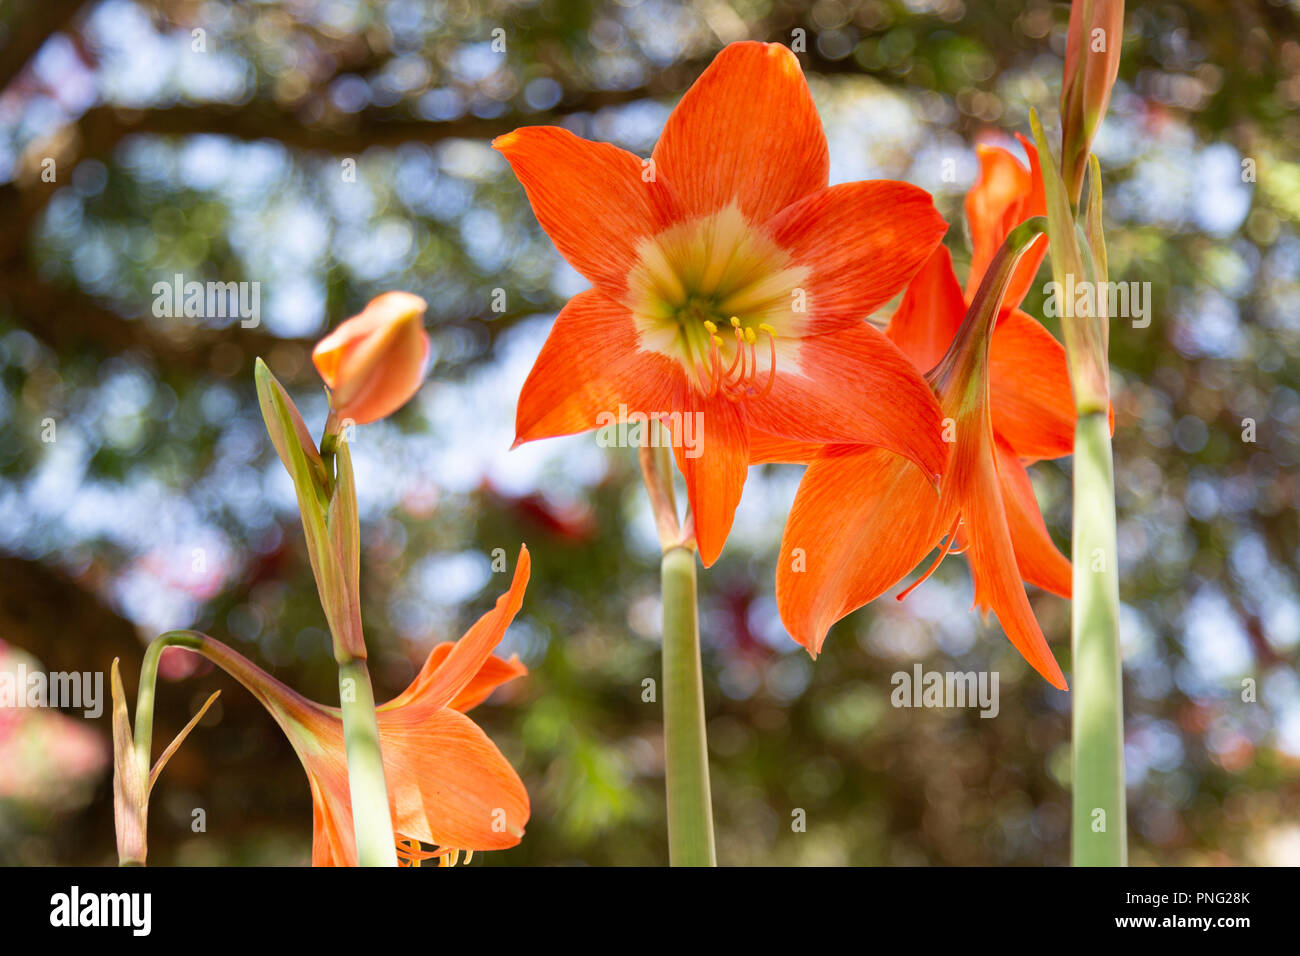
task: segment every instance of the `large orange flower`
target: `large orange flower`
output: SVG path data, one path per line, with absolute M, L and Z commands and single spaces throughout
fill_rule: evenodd
M 377 709 L 382 757 L 399 858 L 408 863 L 439 856 L 455 861 L 459 853 L 509 848 L 520 841 L 531 807 L 522 781 L 492 741 L 463 713 L 484 700 L 498 686 L 527 672 L 517 658 L 502 660 L 492 654 L 521 605 L 530 570 L 529 552 L 522 548 L 510 590 L 457 641 L 436 645 L 417 677 L 402 694 Z M 313 866 L 357 865 L 341 711 L 306 699 L 222 643 L 203 636 L 198 651 L 231 674 L 262 702 L 289 738 L 307 773 L 314 809 Z
M 902 182 L 874 181 L 828 186 L 828 145 L 798 60 L 781 45 L 746 42 L 727 46 L 675 107 L 648 162 L 609 144 L 590 143 L 556 127 L 521 128 L 495 141 L 525 188 L 535 214 L 562 254 L 595 288 L 573 298 L 560 313 L 519 398 L 516 443 L 593 429 L 602 415 L 624 411 L 671 418 L 677 460 L 685 478 L 702 562 L 711 565 L 725 543 L 746 477 L 751 433 L 757 431 L 805 443 L 861 442 L 889 449 L 920 465 L 921 480 L 936 478 L 944 457 L 934 396 L 903 353 L 863 319 L 902 290 L 940 241 L 946 228 L 925 191 Z M 703 430 L 696 454 L 682 441 L 676 426 L 694 412 Z
M 783 621 L 794 638 L 816 655 L 831 624 L 890 589 L 941 542 L 941 554 L 965 551 L 974 578 L 976 606 L 994 611 L 1011 641 L 1033 667 L 1058 689 L 1066 685 L 1027 600 L 1022 580 L 1067 597 L 1071 590 L 1071 565 L 1050 540 L 1023 463 L 1071 453 L 1075 415 L 1064 349 L 1042 326 L 1017 308 L 1046 250 L 1043 238 L 1035 241 L 1012 274 L 998 314 L 967 315 L 972 298 L 1005 237 L 1020 221 L 1044 211 L 1042 182 L 1034 150 L 1027 146 L 1032 168 L 1026 171 L 1009 152 L 996 147 L 980 147 L 981 177 L 965 202 L 972 239 L 972 267 L 964 295 L 946 249 L 939 246 L 913 281 L 885 332 L 926 375 L 938 394 L 952 450 L 938 496 L 912 465 L 885 449 L 847 446 L 813 449 L 763 437 L 754 444 L 754 460 L 809 461 L 785 530 L 777 579 L 777 599 Z

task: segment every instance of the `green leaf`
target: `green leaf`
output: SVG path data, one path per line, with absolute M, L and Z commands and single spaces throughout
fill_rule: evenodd
M 323 462 L 298 411 L 283 388 L 259 357 L 255 373 L 259 402 L 271 439 L 294 484 L 308 548 L 308 554 L 320 597 L 334 640 L 335 656 L 340 660 L 365 653 L 361 644 L 356 589 L 351 588 L 331 535 L 328 513 L 331 508 L 330 482 Z M 349 488 L 353 511 L 355 507 L 355 492 Z M 347 467 L 349 483 L 351 479 L 349 458 Z
M 1089 199 L 1086 216 L 1086 231 L 1098 281 L 1105 283 L 1108 279 L 1108 266 L 1102 219 L 1102 188 L 1099 162 L 1095 154 L 1089 154 Z
M 1049 248 L 1053 277 L 1059 291 L 1071 288 L 1080 280 L 1096 283 L 1098 278 L 1091 255 L 1084 256 L 1089 249 L 1087 238 L 1080 242 L 1080 230 L 1058 166 L 1036 111 L 1031 110 L 1030 119 L 1044 181 L 1048 226 Z M 1069 316 L 1062 312 L 1061 323 L 1076 409 L 1080 413 L 1107 408 L 1109 401 L 1108 339 L 1108 320 L 1082 316 Z
M 307 428 L 294 403 L 263 361 L 259 357 L 255 364 L 255 377 L 260 408 L 270 437 L 279 457 L 294 483 L 301 501 L 305 491 L 309 491 L 321 509 L 326 506 L 328 479 L 324 464 Z
M 343 577 L 344 590 L 349 606 L 347 610 L 348 618 L 359 629 L 360 612 L 359 605 L 359 569 L 360 563 L 359 520 L 355 484 L 350 452 L 347 442 L 340 437 L 336 447 L 336 479 L 327 519 L 332 548 L 338 559 Z
M 1081 258 L 1074 236 L 1074 218 L 1056 158 L 1053 154 L 1036 111 L 1030 110 L 1030 121 L 1044 181 L 1050 254 L 1053 276 L 1058 283 L 1065 285 L 1067 274 L 1081 278 L 1083 273 Z

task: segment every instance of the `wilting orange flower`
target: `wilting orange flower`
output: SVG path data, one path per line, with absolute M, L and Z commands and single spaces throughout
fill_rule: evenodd
M 831 624 L 892 587 L 942 541 L 941 555 L 965 551 L 973 574 L 976 605 L 993 610 L 1011 641 L 1034 668 L 1056 687 L 1065 689 L 1064 679 L 1028 603 L 1021 579 L 1063 596 L 1071 595 L 1070 564 L 1051 541 L 1034 497 L 1024 461 L 1068 455 L 1072 449 L 1075 414 L 1063 348 L 1042 326 L 1017 308 L 1041 260 L 1045 243 L 1036 239 L 1013 274 L 994 328 L 992 314 L 977 320 L 965 319 L 970 300 L 1009 230 L 1044 209 L 1042 181 L 1034 152 L 1026 143 L 1032 170 L 1025 170 L 1010 153 L 995 147 L 980 147 L 981 177 L 965 202 L 972 238 L 972 269 L 964 296 L 946 249 L 939 247 L 910 285 L 886 332 L 929 379 L 938 395 L 953 448 L 937 494 L 912 465 L 885 449 L 844 446 L 815 450 L 764 439 L 755 450 L 757 460 L 810 460 L 785 529 L 776 588 L 781 617 L 791 635 L 816 655 Z M 801 562 L 788 560 L 800 548 Z
M 462 851 L 502 850 L 519 843 L 531 808 L 522 781 L 492 741 L 463 713 L 482 702 L 496 687 L 527 672 L 515 656 L 505 661 L 492 654 L 520 607 L 531 569 L 528 550 L 522 547 L 510 590 L 457 641 L 436 645 L 412 684 L 399 696 L 377 708 L 381 751 L 399 858 L 408 863 L 439 856 L 454 862 Z M 341 711 L 309 700 L 267 674 L 227 646 L 205 637 L 200 652 L 231 674 L 262 702 L 289 738 L 308 775 L 314 809 L 313 866 L 357 865 Z
M 674 108 L 649 161 L 553 127 L 521 128 L 494 141 L 524 186 L 536 216 L 561 253 L 595 287 L 574 297 L 562 310 L 519 396 L 516 443 L 589 430 L 620 409 L 664 419 L 678 437 L 682 421 L 698 422 L 703 432 L 694 450 L 675 436 L 675 456 L 685 478 L 701 558 L 706 567 L 716 559 L 728 535 L 746 477 L 751 433 L 758 431 L 802 442 L 862 442 L 888 448 L 919 464 L 926 475 L 936 476 L 944 459 L 934 396 L 898 348 L 862 320 L 901 290 L 935 248 L 946 229 L 927 192 L 901 182 L 873 181 L 828 186 L 828 144 L 796 57 L 781 45 L 746 42 L 727 46 Z
M 331 407 L 338 420 L 350 420 L 355 424 L 367 424 L 388 416 L 405 404 L 421 388 L 430 352 L 430 339 L 423 329 L 422 318 L 427 305 L 422 298 L 406 292 L 387 292 L 373 299 L 360 314 L 346 320 L 316 345 L 312 354 L 318 372 L 331 390 Z

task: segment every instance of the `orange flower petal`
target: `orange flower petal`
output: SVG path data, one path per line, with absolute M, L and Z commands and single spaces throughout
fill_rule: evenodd
M 945 246 L 938 245 L 910 283 L 887 328 L 885 333 L 908 357 L 919 371 L 927 372 L 937 365 L 949 348 L 966 312 L 966 302 L 952 266 L 951 255 Z
M 972 298 L 997 250 L 1011 230 L 1030 217 L 1047 214 L 1043 180 L 1038 165 L 1036 148 L 1022 136 L 1018 136 L 1029 157 L 1031 168 L 1027 170 L 1009 151 L 997 146 L 983 145 L 976 147 L 981 169 L 979 178 L 966 197 L 965 209 L 971 235 L 972 255 L 966 287 L 967 299 Z M 1043 235 L 1026 251 L 1016 269 L 1004 297 L 1003 312 L 1018 306 L 1035 277 L 1046 250 L 1047 238 Z
M 788 251 L 794 264 L 810 269 L 805 291 L 810 333 L 826 332 L 862 321 L 901 291 L 930 256 L 948 228 L 927 191 L 905 183 L 879 180 L 839 184 L 809 195 L 785 209 L 764 227 L 773 240 Z
M 432 342 L 421 327 L 403 336 L 405 341 L 391 350 L 379 369 L 357 384 L 346 397 L 339 393 L 334 397 L 335 410 L 341 419 L 359 425 L 368 424 L 387 417 L 411 400 L 421 387 L 428 368 Z
M 616 412 L 620 403 L 645 414 L 671 410 L 674 382 L 685 377 L 680 365 L 666 356 L 638 349 L 635 322 L 626 308 L 594 289 L 574 296 L 562 309 L 521 391 L 516 416 L 516 443 L 594 429 L 600 412 Z
M 749 461 L 751 465 L 775 463 L 786 463 L 807 464 L 820 457 L 828 449 L 825 444 L 818 442 L 800 442 L 772 435 L 752 427 L 749 432 Z
M 481 850 L 503 849 L 518 844 L 530 813 L 529 798 L 520 778 L 493 742 L 468 717 L 446 707 L 430 713 L 429 708 L 419 705 L 378 714 L 395 831 L 422 842 L 460 849 Z
M 1022 311 L 1003 312 L 993 332 L 989 355 L 989 384 L 992 421 L 995 432 L 1021 457 L 1031 459 L 1053 459 L 1072 454 L 1076 414 L 1064 348 L 1040 323 Z
M 335 806 L 335 801 L 326 798 L 324 787 L 309 774 L 309 779 L 313 808 L 312 867 L 357 866 L 358 862 L 345 773 L 341 791 L 337 791 L 345 801 L 341 807 Z
M 729 534 L 747 475 L 748 455 L 747 432 L 740 407 L 723 398 L 707 399 L 697 393 L 684 381 L 679 387 L 677 402 L 685 414 L 702 413 L 702 431 L 698 432 L 697 454 L 692 458 L 682 442 L 674 442 L 675 459 L 684 477 L 701 561 L 706 569 L 716 560 Z
M 528 670 L 515 654 L 508 659 L 504 659 L 492 654 L 486 661 L 474 677 L 449 704 L 450 708 L 464 713 L 484 702 L 497 688 L 517 678 L 527 676 Z
M 793 638 L 816 657 L 832 624 L 882 594 L 905 576 L 938 542 L 950 522 L 942 520 L 939 497 L 917 468 L 906 460 L 881 448 L 841 448 L 812 463 L 803 477 L 783 535 L 776 577 L 776 596 L 781 619 Z
M 660 176 L 645 182 L 641 158 L 611 145 L 586 141 L 559 127 L 524 127 L 495 139 L 492 146 L 505 156 L 526 192 L 537 219 L 567 261 L 594 284 L 618 299 L 627 291 L 627 275 L 636 258 L 637 244 L 667 227 L 674 219 L 672 199 Z
M 529 672 L 514 654 L 508 661 L 493 654 L 486 659 L 478 672 L 448 705 L 463 713 L 472 709 L 487 699 L 496 688 L 516 678 L 524 676 Z M 439 668 L 455 646 L 455 642 L 447 641 L 437 645 L 432 649 L 420 674 L 416 680 L 417 684 L 426 673 L 431 674 Z
M 526 545 L 521 547 L 509 592 L 499 597 L 493 609 L 480 617 L 444 657 L 435 662 L 433 653 L 415 680 L 402 694 L 378 708 L 380 712 L 395 711 L 418 701 L 432 710 L 445 707 L 460 696 L 475 680 L 520 608 L 530 574 L 530 556 Z
M 1057 549 L 1046 527 L 1027 472 L 1014 452 L 1005 442 L 998 440 L 996 444 L 998 477 L 1011 540 L 1022 579 L 1036 586 L 1066 598 L 1072 596 L 1071 562 Z
M 685 217 L 707 216 L 734 201 L 751 222 L 762 223 L 792 203 L 827 186 L 829 165 L 827 142 L 809 90 L 796 56 L 783 45 L 740 41 L 726 46 L 682 98 L 670 116 L 652 156 L 658 173 L 670 183 Z
M 965 555 L 971 569 L 977 607 L 994 611 L 1008 638 L 1032 667 L 1055 687 L 1067 690 L 1064 677 L 1045 640 L 1027 598 L 1012 542 L 994 461 L 993 438 L 986 419 L 982 428 L 977 426 L 978 416 L 976 412 L 968 420 L 978 434 L 976 439 L 957 444 L 950 470 L 945 477 L 947 492 L 944 499 L 956 500 L 960 509 L 968 545 Z M 959 433 L 964 422 L 958 421 Z
M 879 330 L 862 323 L 835 333 L 798 340 L 797 373 L 778 357 L 775 384 L 769 396 L 749 399 L 746 409 L 749 422 L 760 431 L 801 442 L 858 443 L 883 446 L 915 462 L 931 476 L 939 475 L 948 451 L 941 438 L 939 406 L 931 389 L 914 366 Z
M 1018 307 L 1032 284 L 1047 252 L 1048 237 L 1044 234 L 1025 252 L 1014 273 L 1004 300 L 1003 312 Z M 1036 145 L 1021 133 L 1016 133 L 1016 138 L 1026 152 L 1030 169 L 1030 190 L 1020 212 L 1021 222 L 1035 216 L 1046 216 L 1045 186 Z M 1011 229 L 1019 224 L 1013 223 Z
M 1028 170 L 1008 151 L 998 146 L 982 144 L 975 148 L 981 171 L 975 183 L 966 196 L 964 206 L 970 233 L 972 251 L 966 291 L 973 295 L 998 248 L 1008 231 L 1018 223 L 1009 221 L 1018 210 L 1031 187 Z

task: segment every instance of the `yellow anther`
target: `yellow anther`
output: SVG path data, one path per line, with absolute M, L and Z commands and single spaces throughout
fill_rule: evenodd
M 717 335 L 713 335 L 712 338 L 713 343 L 720 348 L 724 343 L 722 338 Z
M 709 320 L 705 320 L 703 324 L 710 335 L 714 335 L 717 333 L 718 329 L 717 325 L 713 322 Z
M 759 330 L 774 338 L 776 337 L 776 332 L 769 324 L 763 323 L 759 325 Z
M 465 856 L 463 861 L 463 865 L 468 865 L 471 861 L 474 854 L 474 850 L 465 850 Z
M 740 328 L 740 322 L 739 317 L 733 316 L 729 318 L 730 325 L 734 328 Z
M 757 337 L 752 328 L 746 328 L 744 331 L 745 340 L 749 345 L 753 345 L 756 343 Z

